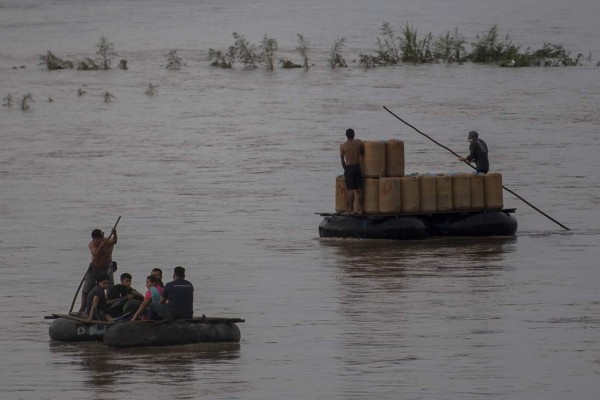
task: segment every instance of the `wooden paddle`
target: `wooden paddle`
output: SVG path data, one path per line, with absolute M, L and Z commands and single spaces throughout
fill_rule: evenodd
M 73 309 L 75 303 L 82 286 L 87 276 L 90 271 L 91 265 L 93 264 L 94 260 L 92 260 L 92 261 L 88 267 L 80 283 L 73 299 L 71 306 L 69 310 L 69 313 L 71 313 Z M 121 216 L 119 216 L 107 240 L 111 238 L 113 234 L 112 231 L 115 230 L 121 218 Z

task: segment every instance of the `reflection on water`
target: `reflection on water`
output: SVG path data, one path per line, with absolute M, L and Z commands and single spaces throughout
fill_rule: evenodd
M 388 274 L 417 273 L 421 274 L 432 273 L 457 272 L 471 270 L 483 270 L 497 267 L 501 262 L 505 254 L 515 251 L 517 236 L 509 237 L 486 237 L 482 238 L 470 237 L 430 238 L 425 240 L 411 241 L 367 240 L 343 239 L 321 239 L 319 242 L 322 247 L 335 250 L 338 264 L 347 272 L 369 274 L 376 276 L 384 276 Z
M 177 346 L 132 348 L 118 349 L 109 347 L 100 342 L 64 343 L 50 340 L 49 348 L 52 353 L 63 357 L 54 359 L 58 368 L 67 360 L 70 365 L 77 364 L 87 375 L 86 383 L 93 387 L 111 387 L 124 381 L 130 384 L 143 384 L 150 374 L 162 382 L 189 382 L 195 380 L 195 368 L 199 365 L 206 364 L 213 365 L 234 360 L 240 358 L 240 345 L 236 343 L 201 343 Z M 160 375 L 153 375 L 160 371 Z

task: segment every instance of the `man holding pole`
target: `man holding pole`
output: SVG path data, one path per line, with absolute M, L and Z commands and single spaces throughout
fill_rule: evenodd
M 353 213 L 354 198 L 358 195 L 359 205 L 358 214 L 362 213 L 363 207 L 362 195 L 363 183 L 363 179 L 360 164 L 360 155 L 364 154 L 364 146 L 361 140 L 355 139 L 355 133 L 353 129 L 346 129 L 346 135 L 347 139 L 344 143 L 340 144 L 340 154 L 341 162 L 343 167 L 346 187 L 346 215 Z
M 88 245 L 92 258 L 85 276 L 82 291 L 82 301 L 79 313 L 86 309 L 86 303 L 87 297 L 90 291 L 94 286 L 96 281 L 100 275 L 107 274 L 110 282 L 108 289 L 109 291 L 114 285 L 114 276 L 115 264 L 112 259 L 112 253 L 118 239 L 115 225 L 108 238 L 104 238 L 104 233 L 99 229 L 94 229 L 91 234 L 92 238 Z
M 489 171 L 488 148 L 486 143 L 481 139 L 479 139 L 477 131 L 470 131 L 468 134 L 468 139 L 470 143 L 469 150 L 470 154 L 466 157 L 459 157 L 460 161 L 467 162 L 475 161 L 476 165 L 476 172 L 479 173 L 485 174 Z

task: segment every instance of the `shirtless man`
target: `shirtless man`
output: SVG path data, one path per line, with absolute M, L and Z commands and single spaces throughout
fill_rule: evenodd
M 79 311 L 82 312 L 86 309 L 87 298 L 90 291 L 94 286 L 97 280 L 100 275 L 107 274 L 109 279 L 108 291 L 114 286 L 114 276 L 113 278 L 114 269 L 112 257 L 112 253 L 117 240 L 117 234 L 116 229 L 112 229 L 111 234 L 108 238 L 104 238 L 104 233 L 99 229 L 94 229 L 91 234 L 92 238 L 88 245 L 91 255 L 91 261 L 85 279 L 82 291 L 82 303 Z
M 359 139 L 355 139 L 355 134 L 353 129 L 346 129 L 346 135 L 347 139 L 344 143 L 340 144 L 340 156 L 342 165 L 344 169 L 344 173 L 346 186 L 346 215 L 353 213 L 353 207 L 355 195 L 359 198 L 359 208 L 356 212 L 363 213 L 363 202 L 362 195 L 363 181 L 361 169 L 359 162 L 360 155 L 364 154 L 364 148 L 363 144 Z

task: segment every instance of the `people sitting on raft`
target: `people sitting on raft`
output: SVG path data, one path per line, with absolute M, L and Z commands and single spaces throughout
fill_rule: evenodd
M 192 284 L 185 279 L 185 269 L 180 266 L 174 268 L 173 281 L 166 284 L 160 298 L 160 302 L 151 302 L 149 306 L 149 315 L 152 320 L 167 320 L 192 319 L 193 315 L 193 297 L 194 289 Z
M 109 290 L 106 303 L 120 315 L 122 315 L 135 312 L 144 298 L 144 296 L 136 290 L 131 287 L 132 277 L 130 273 L 123 273 L 120 277 L 120 284 L 115 285 L 112 289 Z
M 151 275 L 156 276 L 154 277 L 158 278 L 158 285 L 162 288 L 164 288 L 164 284 L 162 280 L 163 278 L 163 272 L 161 268 L 155 268 L 151 271 Z
M 142 301 L 137 310 L 131 319 L 132 321 L 137 319 L 140 317 L 145 320 L 149 319 L 148 316 L 148 307 L 152 302 L 160 303 L 161 297 L 161 293 L 163 292 L 163 288 L 159 285 L 160 279 L 153 275 L 149 275 L 146 279 L 146 283 L 147 291 Z
M 88 320 L 105 321 L 113 321 L 114 317 L 117 317 L 119 314 L 116 310 L 111 308 L 107 303 L 105 291 L 110 285 L 110 279 L 108 274 L 102 274 L 97 277 L 96 284 L 88 294 L 85 313 Z

